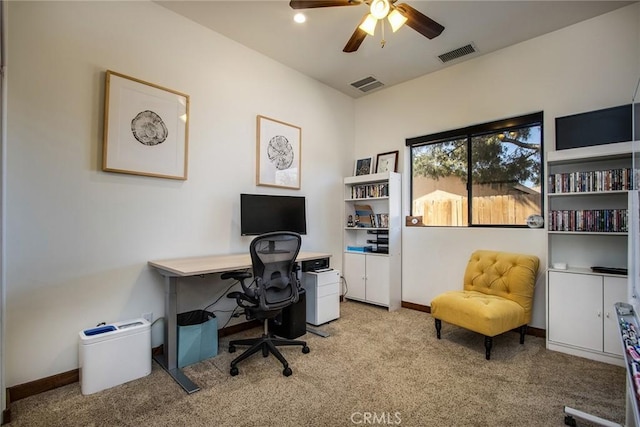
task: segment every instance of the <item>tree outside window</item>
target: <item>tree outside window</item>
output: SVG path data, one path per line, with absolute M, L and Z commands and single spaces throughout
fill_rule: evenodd
M 542 112 L 533 115 L 480 125 L 450 132 L 407 140 L 411 150 L 412 182 L 412 216 L 422 216 L 424 225 L 442 226 L 526 226 L 526 218 L 533 214 L 542 214 Z

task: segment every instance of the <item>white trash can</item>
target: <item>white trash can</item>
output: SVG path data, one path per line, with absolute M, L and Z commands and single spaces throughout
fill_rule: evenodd
M 84 330 L 79 333 L 79 374 L 82 394 L 87 395 L 149 375 L 151 371 L 151 325 L 147 320 L 140 318 L 106 325 Z

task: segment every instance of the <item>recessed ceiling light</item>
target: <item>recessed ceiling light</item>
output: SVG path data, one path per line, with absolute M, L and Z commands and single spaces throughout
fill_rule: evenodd
M 302 13 L 297 13 L 294 17 L 294 21 L 298 23 L 304 23 L 306 20 L 306 16 Z

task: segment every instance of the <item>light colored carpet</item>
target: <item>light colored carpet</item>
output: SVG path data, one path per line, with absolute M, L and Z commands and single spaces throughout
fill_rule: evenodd
M 520 345 L 518 333 L 507 333 L 495 338 L 491 361 L 484 360 L 483 336 L 443 323 L 442 340 L 436 340 L 433 319 L 426 313 L 407 309 L 391 312 L 379 307 L 348 301 L 341 304 L 341 318 L 319 328 L 331 334 L 327 339 L 308 333 L 304 337 L 312 351 L 304 355 L 299 348 L 285 348 L 283 352 L 294 373 L 289 377 L 282 376 L 282 367 L 274 357 L 263 358 L 258 354 L 239 364 L 240 375 L 229 376 L 229 362 L 243 350 L 228 354 L 227 346 L 230 339 L 261 334 L 259 328 L 221 339 L 218 356 L 185 368 L 185 373 L 202 389 L 189 396 L 155 362 L 150 376 L 84 397 L 78 383 L 15 402 L 12 406 L 12 426 L 341 426 L 382 424 L 412 426 L 563 426 L 563 405 L 569 406 L 620 423 L 624 423 L 625 369 L 547 350 L 543 339 L 527 336 L 524 345 Z

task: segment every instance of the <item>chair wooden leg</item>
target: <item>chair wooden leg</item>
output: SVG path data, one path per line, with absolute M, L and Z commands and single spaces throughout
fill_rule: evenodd
M 527 325 L 524 325 L 520 327 L 520 344 L 524 344 L 525 336 L 527 329 Z
M 490 360 L 490 354 L 492 346 L 492 338 L 493 337 L 485 336 L 484 343 L 485 341 L 486 356 L 486 360 Z
M 440 339 L 441 337 L 441 320 L 439 319 L 435 319 L 435 326 L 437 335 L 437 339 Z

